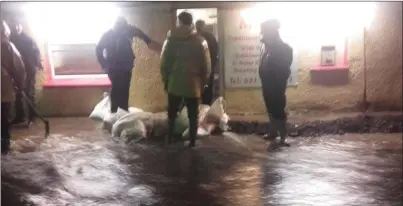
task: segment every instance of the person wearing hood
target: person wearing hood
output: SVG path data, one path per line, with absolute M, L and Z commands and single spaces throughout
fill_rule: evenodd
M 132 48 L 133 38 L 137 37 L 143 40 L 147 44 L 149 49 L 159 52 L 161 51 L 161 45 L 150 38 L 141 30 L 135 26 L 129 24 L 124 17 L 118 17 L 113 28 L 104 33 L 101 38 L 96 47 L 96 53 L 97 59 L 101 66 L 107 73 L 112 85 L 110 97 L 111 99 L 111 113 L 116 113 L 118 108 L 128 111 L 128 106 L 130 85 L 135 57 Z
M 281 139 L 280 143 L 285 146 L 289 146 L 285 141 L 287 136 L 286 121 L 287 118 L 285 110 L 286 104 L 286 89 L 289 76 L 291 72 L 290 68 L 293 60 L 293 49 L 287 44 L 283 42 L 279 34 L 280 23 L 275 19 L 265 21 L 261 25 L 261 57 L 259 69 L 259 74 L 262 84 L 262 88 L 263 96 L 271 124 L 269 133 L 265 135 L 265 139 L 275 139 L 279 134 Z
M 24 63 L 22 59 L 20 54 L 14 45 L 9 40 L 10 30 L 6 22 L 2 20 L 1 29 L 1 150 L 2 154 L 7 154 L 10 148 L 10 141 L 11 137 L 10 132 L 10 125 L 9 116 L 10 112 L 13 108 L 11 107 L 12 103 L 16 100 L 16 91 L 15 87 L 24 88 L 24 84 L 26 75 L 25 70 Z
M 33 38 L 28 35 L 24 32 L 22 24 L 15 18 L 12 23 L 11 31 L 10 40 L 15 46 L 19 51 L 24 62 L 26 73 L 26 79 L 25 88 L 22 88 L 33 105 L 36 105 L 35 89 L 36 81 L 36 75 L 37 71 L 43 69 L 41 62 L 41 58 L 40 51 L 36 43 Z M 34 121 L 35 117 L 35 113 L 31 107 L 28 108 L 27 113 L 25 113 L 24 104 L 25 101 L 22 96 L 21 92 L 17 92 L 15 104 L 15 110 L 16 114 L 12 124 L 19 124 L 25 122 L 25 118 L 27 118 L 29 124 Z
M 174 123 L 181 105 L 183 101 L 187 107 L 189 122 L 189 136 L 190 142 L 189 147 L 195 146 L 198 124 L 198 110 L 201 94 L 209 81 L 211 70 L 210 54 L 206 40 L 201 36 L 197 34 L 193 27 L 193 18 L 191 14 L 187 12 L 183 12 L 178 15 L 178 27 L 168 32 L 167 37 L 164 43 L 161 56 L 161 64 L 160 68 L 165 90 L 168 95 L 168 135 L 166 138 L 166 144 L 170 144 L 172 140 L 174 131 Z

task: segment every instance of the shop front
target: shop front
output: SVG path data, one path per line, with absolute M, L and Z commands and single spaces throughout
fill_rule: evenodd
M 103 5 L 95 6 L 96 3 L 76 3 L 70 2 L 61 7 L 55 6 L 46 16 L 40 9 L 19 9 L 21 15 L 25 17 L 26 26 L 40 45 L 44 58 L 45 72 L 38 74 L 39 83 L 37 87 L 40 108 L 46 115 L 66 116 L 87 115 L 101 98 L 103 92 L 109 90 L 110 82 L 97 64 L 93 50 L 102 32 L 111 26 L 116 15 L 122 15 L 156 40 L 162 43 L 167 33 L 175 24 L 175 17 L 180 12 L 186 10 L 193 14 L 195 20 L 202 19 L 206 21 L 209 29 L 217 37 L 220 48 L 220 63 L 216 71 L 216 81 L 215 96 L 224 96 L 227 102 L 227 110 L 229 114 L 261 114 L 265 112 L 257 69 L 260 55 L 259 24 L 267 18 L 277 18 L 281 23 L 281 37 L 294 49 L 294 55 L 287 93 L 289 111 L 320 110 L 336 111 L 341 110 L 360 110 L 365 101 L 376 107 L 399 109 L 402 105 L 402 71 L 401 8 L 401 2 L 378 3 L 328 2 L 241 3 L 233 2 L 148 2 L 121 6 Z M 165 111 L 166 100 L 159 72 L 159 55 L 149 50 L 140 40 L 135 40 L 133 50 L 136 57 L 130 94 L 130 105 L 151 111 Z M 41 11 L 41 15 L 34 11 Z
M 259 32 L 260 23 L 269 18 L 277 18 L 281 24 L 280 32 L 282 39 L 294 49 L 294 60 L 291 67 L 291 75 L 288 82 L 289 87 L 287 91 L 288 110 L 302 112 L 309 110 L 342 111 L 360 111 L 370 104 L 373 108 L 394 109 L 401 110 L 401 17 L 397 3 L 349 2 L 273 2 L 247 3 L 223 2 L 198 5 L 194 3 L 175 3 L 175 7 L 190 11 L 196 18 L 209 18 L 200 14 L 204 7 L 216 9 L 216 15 L 215 25 L 220 48 L 219 80 L 220 84 L 219 95 L 224 96 L 227 102 L 227 111 L 231 114 L 261 114 L 266 113 L 261 92 L 261 85 L 258 73 L 258 68 L 260 51 Z M 379 52 L 377 57 L 370 55 L 376 55 L 373 51 L 381 42 L 392 45 L 387 48 L 383 48 L 386 52 Z M 395 54 L 393 62 L 387 60 L 386 50 Z M 384 91 L 391 95 L 384 95 L 377 91 Z M 385 85 L 377 84 L 373 79 L 380 81 Z M 379 76 L 378 72 L 389 75 Z M 383 82 L 382 77 L 390 79 Z M 378 60 L 375 64 L 374 58 Z

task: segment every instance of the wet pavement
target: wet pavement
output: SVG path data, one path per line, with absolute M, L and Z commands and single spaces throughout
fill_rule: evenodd
M 198 146 L 193 149 L 185 148 L 180 144 L 165 149 L 160 143 L 146 142 L 129 147 L 112 141 L 89 120 L 77 118 L 51 120 L 51 137 L 43 141 L 43 127 L 39 124 L 27 130 L 21 128 L 13 132 L 15 140 L 13 147 L 26 153 L 14 153 L 2 158 L 1 205 L 10 206 L 28 205 L 83 206 L 107 206 L 159 205 L 163 206 L 186 205 L 211 205 L 246 206 L 250 205 L 297 206 L 339 206 L 352 205 L 397 206 L 403 204 L 402 183 L 402 134 L 351 134 L 291 139 L 291 147 L 282 148 L 273 143 L 264 142 L 261 137 L 251 135 L 241 136 L 229 133 L 223 136 L 202 137 Z M 29 134 L 30 140 L 23 138 Z M 42 144 L 35 148 L 36 143 Z

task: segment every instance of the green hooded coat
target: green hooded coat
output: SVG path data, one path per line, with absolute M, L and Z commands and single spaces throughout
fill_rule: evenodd
M 202 90 L 207 83 L 211 72 L 211 62 L 207 42 L 190 27 L 186 26 L 181 26 L 168 32 L 167 37 L 164 43 L 161 56 L 161 65 L 160 67 L 162 79 L 165 86 L 165 90 L 170 94 L 187 98 L 200 98 Z

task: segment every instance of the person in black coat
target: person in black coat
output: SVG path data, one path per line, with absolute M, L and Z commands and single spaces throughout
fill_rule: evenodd
M 286 121 L 287 119 L 285 110 L 286 104 L 286 89 L 289 76 L 291 72 L 290 67 L 293 60 L 293 49 L 281 39 L 279 33 L 280 23 L 274 19 L 265 21 L 261 25 L 261 59 L 259 69 L 259 74 L 262 84 L 262 88 L 263 96 L 271 124 L 270 131 L 265 137 L 266 138 L 275 139 L 279 134 L 281 139 L 280 144 L 289 146 L 285 141 L 287 136 Z
M 36 72 L 43 69 L 41 62 L 41 58 L 40 51 L 36 43 L 33 38 L 28 35 L 23 31 L 23 27 L 19 21 L 14 19 L 12 23 L 11 31 L 10 40 L 15 46 L 19 52 L 25 65 L 26 75 L 25 89 L 24 87 L 23 90 L 33 105 L 36 105 L 35 89 L 36 81 Z M 22 96 L 21 92 L 17 92 L 15 104 L 15 117 L 12 124 L 18 124 L 26 122 L 26 116 L 28 119 L 28 124 L 35 120 L 35 113 L 30 106 L 26 115 L 24 108 L 24 100 Z
M 206 23 L 202 20 L 198 20 L 197 22 L 196 20 L 196 27 L 197 33 L 203 37 L 206 41 L 209 49 L 211 62 L 211 70 L 210 78 L 208 83 L 207 88 L 205 88 L 202 94 L 202 104 L 204 104 L 211 105 L 212 103 L 213 98 L 214 76 L 216 72 L 217 71 L 215 71 L 218 60 L 219 53 L 218 55 L 219 49 L 218 44 L 215 36 L 212 34 L 206 31 L 205 24 Z
M 147 44 L 149 48 L 160 53 L 162 46 L 153 40 L 140 29 L 133 25 L 130 25 L 124 17 L 118 17 L 113 27 L 104 33 L 101 38 L 96 47 L 96 53 L 97 59 L 102 68 L 106 71 L 111 82 L 112 86 L 110 98 L 111 98 L 111 113 L 116 113 L 118 108 L 128 111 L 129 105 L 129 94 L 133 65 L 134 67 L 135 56 L 132 49 L 133 38 L 136 37 L 142 39 Z

